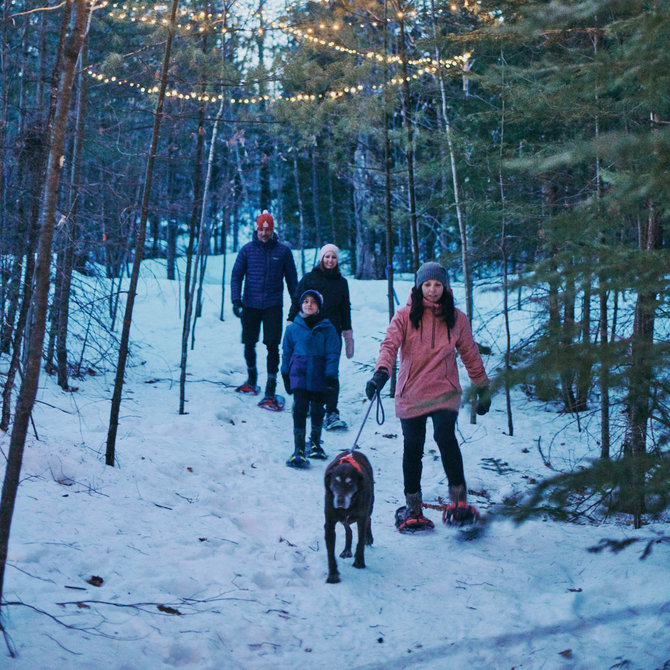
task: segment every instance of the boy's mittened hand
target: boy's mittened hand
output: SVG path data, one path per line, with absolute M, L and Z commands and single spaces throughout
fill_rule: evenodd
M 338 381 L 336 377 L 332 377 L 328 376 L 325 379 L 325 381 L 326 389 L 330 391 L 335 389 L 337 386 Z
M 292 394 L 292 390 L 290 384 L 290 379 L 288 374 L 282 374 L 282 378 L 284 386 L 286 393 L 290 395 Z
M 234 315 L 238 318 L 242 318 L 243 306 L 242 301 L 238 299 L 233 302 L 233 311 Z

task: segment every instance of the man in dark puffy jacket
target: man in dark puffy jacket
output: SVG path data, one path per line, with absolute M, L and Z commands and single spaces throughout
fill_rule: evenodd
M 267 348 L 267 378 L 264 397 L 261 402 L 271 408 L 276 407 L 275 394 L 277 373 L 279 368 L 279 345 L 281 341 L 284 285 L 285 280 L 290 296 L 296 291 L 298 282 L 296 268 L 290 247 L 279 241 L 274 229 L 274 219 L 266 210 L 256 220 L 257 227 L 252 240 L 240 249 L 233 268 L 231 278 L 231 295 L 234 314 L 242 321 L 242 339 L 248 374 L 247 381 L 235 390 L 239 392 L 256 394 L 260 391 L 257 385 L 256 344 L 259 338 L 261 323 L 263 327 L 263 342 Z

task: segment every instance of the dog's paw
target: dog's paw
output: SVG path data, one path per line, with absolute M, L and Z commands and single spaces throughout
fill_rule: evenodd
M 342 558 L 349 558 L 353 555 L 350 549 L 346 549 L 346 547 L 340 554 L 339 556 Z
M 337 572 L 328 575 L 327 582 L 332 584 L 341 582 L 340 581 L 340 577 L 339 572 Z
M 356 559 L 353 563 L 353 567 L 355 568 L 362 569 L 366 567 L 366 565 L 364 559 Z

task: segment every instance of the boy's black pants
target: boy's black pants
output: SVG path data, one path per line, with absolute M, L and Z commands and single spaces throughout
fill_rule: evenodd
M 324 392 L 309 391 L 302 389 L 297 389 L 293 391 L 294 400 L 292 411 L 294 431 L 305 431 L 307 415 L 310 414 L 312 429 L 323 426 L 324 410 Z

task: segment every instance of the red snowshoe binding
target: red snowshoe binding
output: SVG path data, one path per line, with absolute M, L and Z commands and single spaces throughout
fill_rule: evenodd
M 412 494 L 406 494 L 406 499 L 407 505 L 397 509 L 395 515 L 395 524 L 398 531 L 404 533 L 408 532 L 413 533 L 419 531 L 432 530 L 434 527 L 434 523 L 423 515 L 423 506 L 420 492 Z
M 278 412 L 283 410 L 285 405 L 285 401 L 283 396 L 277 395 L 273 395 L 271 396 L 265 396 L 258 404 L 258 406 L 266 410 Z
M 254 395 L 258 395 L 260 391 L 260 387 L 257 384 L 257 372 L 255 367 L 247 367 L 248 375 L 247 380 L 241 385 L 236 388 L 236 392 L 245 394 Z
M 481 518 L 477 508 L 464 501 L 458 502 L 453 502 L 446 506 L 443 512 L 442 518 L 444 523 L 451 526 L 463 526 L 476 523 Z
M 236 392 L 245 394 L 254 395 L 258 395 L 260 391 L 260 387 L 251 385 L 248 381 L 243 384 L 235 389 Z
M 433 530 L 435 524 L 421 513 L 415 517 L 405 505 L 396 510 L 395 519 L 395 525 L 399 532 L 406 533 L 413 533 L 419 531 Z

